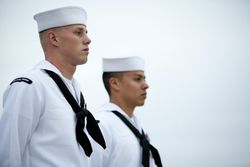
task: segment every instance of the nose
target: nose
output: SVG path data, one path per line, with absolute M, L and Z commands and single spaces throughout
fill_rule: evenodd
M 86 34 L 83 41 L 84 44 L 88 44 L 88 46 L 91 42 L 91 40 L 87 34 Z
M 149 88 L 149 86 L 147 82 L 144 82 L 143 85 L 143 89 L 145 89 L 145 90 Z

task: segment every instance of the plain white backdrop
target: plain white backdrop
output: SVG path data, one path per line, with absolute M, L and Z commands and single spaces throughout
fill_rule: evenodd
M 75 77 L 80 83 L 85 97 L 88 103 L 88 107 L 92 112 L 108 100 L 101 78 L 102 73 L 101 61 L 102 57 L 142 56 L 146 62 L 146 73 L 147 81 L 150 86 L 148 93 L 148 98 L 144 107 L 137 108 L 136 113 L 149 133 L 152 142 L 160 152 L 164 166 L 173 167 L 250 167 L 250 49 L 250 1 L 246 0 L 139 0 L 118 1 L 114 0 L 42 0 L 38 1 L 26 0 L 0 0 L 0 68 L 1 80 L 0 85 L 1 103 L 2 107 L 2 95 L 7 85 L 19 74 L 29 69 L 44 58 L 39 42 L 36 22 L 32 19 L 35 13 L 50 9 L 67 5 L 76 5 L 84 7 L 88 13 L 88 29 L 91 40 L 89 60 L 85 65 L 78 67 Z

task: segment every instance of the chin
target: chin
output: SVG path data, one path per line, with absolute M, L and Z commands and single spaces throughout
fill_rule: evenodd
M 87 63 L 88 60 L 89 59 L 85 58 L 81 60 L 80 64 L 83 64 Z
M 143 106 L 144 104 L 144 102 L 141 102 L 136 105 L 138 106 Z

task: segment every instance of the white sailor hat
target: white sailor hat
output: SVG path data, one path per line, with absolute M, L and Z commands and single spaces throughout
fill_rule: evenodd
M 140 57 L 123 57 L 121 58 L 103 58 L 102 63 L 103 61 L 103 72 L 115 72 L 132 71 L 144 71 L 145 65 L 145 61 Z
M 39 13 L 35 15 L 34 14 L 34 18 L 37 22 L 38 26 L 38 31 L 40 32 L 44 30 L 46 30 L 50 28 L 58 27 L 75 24 L 81 24 L 86 25 L 87 18 L 87 14 L 85 10 L 83 8 L 74 6 L 69 6 L 67 7 L 63 7 L 54 9 Z

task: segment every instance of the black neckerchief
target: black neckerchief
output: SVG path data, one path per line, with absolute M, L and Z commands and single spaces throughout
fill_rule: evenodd
M 84 131 L 85 122 L 85 118 L 87 118 L 87 123 L 86 127 L 89 134 L 95 141 L 105 149 L 106 147 L 105 141 L 102 134 L 97 122 L 91 113 L 87 110 L 85 102 L 82 94 L 81 92 L 80 103 L 80 107 L 73 96 L 68 89 L 59 75 L 52 71 L 44 69 L 52 79 L 53 79 L 60 89 L 65 98 L 71 106 L 76 115 L 77 120 L 76 127 L 76 138 L 78 142 L 81 146 L 85 152 L 85 154 L 89 157 L 93 151 L 92 148 L 91 144 L 85 132 Z
M 152 145 L 149 142 L 142 129 L 142 133 L 141 133 L 131 124 L 127 118 L 117 111 L 111 111 L 120 118 L 129 128 L 140 141 L 140 144 L 142 148 L 142 163 L 144 167 L 149 167 L 149 162 L 150 150 L 152 154 L 154 159 L 155 164 L 159 167 L 162 167 L 161 159 L 157 149 Z

